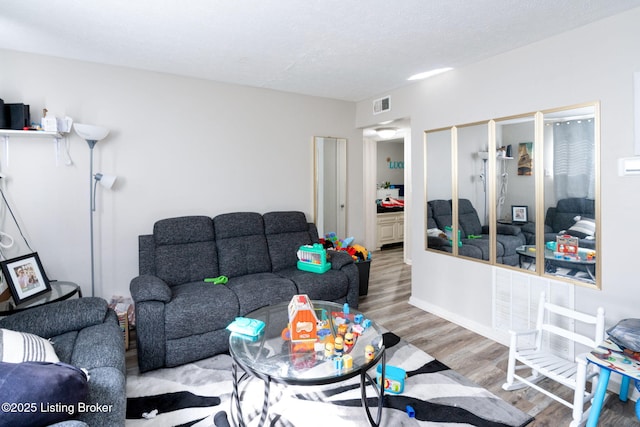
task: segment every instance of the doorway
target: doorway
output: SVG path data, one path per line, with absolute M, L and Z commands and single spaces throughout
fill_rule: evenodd
M 402 237 L 405 263 L 410 264 L 411 254 L 411 220 L 410 209 L 412 196 L 411 187 L 411 131 L 409 119 L 402 119 L 383 125 L 395 129 L 395 134 L 387 137 L 381 136 L 377 131 L 382 125 L 363 128 L 364 188 L 365 245 L 370 248 L 378 248 L 378 191 L 384 182 L 389 182 L 390 186 L 403 186 L 397 189 L 398 197 L 404 204 L 402 223 L 393 225 L 397 228 L 391 232 L 389 228 L 382 229 L 384 233 L 390 232 L 397 233 Z M 386 144 L 402 143 L 403 147 L 400 153 L 393 147 Z M 398 179 L 398 172 L 403 177 Z M 400 197 L 400 190 L 404 194 Z M 394 234 L 394 239 L 399 236 Z M 379 169 L 387 169 L 385 172 Z M 386 175 L 389 179 L 383 179 Z

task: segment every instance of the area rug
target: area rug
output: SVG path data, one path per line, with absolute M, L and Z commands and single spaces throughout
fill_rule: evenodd
M 387 364 L 403 368 L 407 373 L 404 391 L 400 394 L 385 394 L 381 425 L 390 427 L 405 426 L 526 426 L 533 418 L 452 370 L 429 355 L 388 331 L 384 336 Z M 219 420 L 225 418 L 233 425 L 230 405 L 232 389 L 231 356 L 224 354 L 178 367 L 157 370 L 137 375 L 129 375 L 127 379 L 127 427 L 173 426 L 221 427 Z M 368 426 L 369 422 L 361 405 L 359 377 L 328 386 L 300 387 L 271 385 L 269 417 L 266 426 L 299 427 L 320 426 L 325 427 Z M 264 387 L 261 380 L 252 379 L 242 385 L 242 410 L 246 426 L 258 426 L 261 414 Z M 375 391 L 368 385 L 367 396 L 374 417 L 377 410 Z M 414 410 L 407 412 L 407 404 Z M 375 379 L 375 371 L 369 373 Z

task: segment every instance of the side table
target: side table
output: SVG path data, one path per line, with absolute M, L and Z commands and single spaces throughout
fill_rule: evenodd
M 600 367 L 600 374 L 598 379 L 597 386 L 592 405 L 586 425 L 588 427 L 596 427 L 604 402 L 610 376 L 612 371 L 619 373 L 622 377 L 619 397 L 621 401 L 626 402 L 628 397 L 629 383 L 631 379 L 635 380 L 636 387 L 640 386 L 640 354 L 629 351 L 624 351 L 618 346 L 610 340 L 605 340 L 601 345 L 587 354 L 587 361 Z M 638 400 L 635 407 L 636 415 L 640 420 L 640 400 Z
M 50 281 L 51 291 L 29 300 L 16 306 L 4 307 L 0 312 L 0 316 L 6 316 L 38 306 L 68 299 L 77 294 L 79 298 L 82 298 L 82 291 L 79 285 L 73 282 L 59 281 Z

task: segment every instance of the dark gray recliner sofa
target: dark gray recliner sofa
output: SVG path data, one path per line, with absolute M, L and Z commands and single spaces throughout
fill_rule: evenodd
M 29 333 L 51 340 L 56 353 L 60 361 L 79 368 L 87 369 L 90 377 L 88 382 L 89 392 L 87 403 L 91 405 L 107 405 L 108 410 L 104 412 L 88 411 L 78 414 L 77 419 L 55 423 L 55 426 L 75 426 L 108 427 L 125 425 L 126 395 L 126 379 L 124 337 L 115 312 L 108 308 L 106 300 L 91 297 L 66 300 L 32 308 L 0 319 L 0 328 Z
M 457 249 L 460 255 L 489 261 L 490 251 L 489 227 L 481 225 L 477 212 L 468 199 L 459 199 L 458 206 L 458 219 L 462 245 Z M 496 224 L 497 229 L 496 262 L 514 266 L 519 264 L 519 257 L 515 249 L 526 243 L 526 238 L 522 233 L 520 227 L 506 224 Z M 452 226 L 452 211 L 451 200 L 433 200 L 428 202 L 427 211 L 427 227 L 443 230 L 447 226 Z M 436 237 L 428 237 L 428 247 L 452 253 L 451 245 L 448 240 Z M 470 236 L 477 236 L 477 238 L 470 238 Z
M 260 307 L 290 300 L 294 294 L 307 294 L 312 299 L 348 303 L 356 309 L 359 295 L 358 270 L 351 257 L 345 252 L 331 252 L 332 269 L 322 275 L 298 270 L 296 253 L 300 246 L 319 242 L 315 224 L 307 222 L 303 212 L 288 211 L 263 214 L 247 212 L 222 214 L 215 217 L 193 216 L 163 219 L 155 223 L 153 234 L 139 236 L 139 276 L 131 281 L 130 290 L 135 303 L 138 363 L 141 372 L 163 367 L 172 367 L 228 351 L 228 331 L 224 328 L 238 316 L 243 316 Z M 226 284 L 205 283 L 203 279 L 216 277 L 221 275 L 229 277 Z
M 576 222 L 575 217 L 595 219 L 595 202 L 593 199 L 581 198 L 566 198 L 558 201 L 555 207 L 549 207 L 546 212 L 544 230 L 545 242 L 555 242 L 558 235 L 563 234 L 568 234 L 573 235 L 570 229 Z M 527 244 L 535 245 L 535 222 L 530 222 L 521 227 L 527 239 Z M 595 238 L 588 238 L 581 233 L 573 233 L 579 240 L 579 247 L 591 249 L 595 249 L 596 243 Z

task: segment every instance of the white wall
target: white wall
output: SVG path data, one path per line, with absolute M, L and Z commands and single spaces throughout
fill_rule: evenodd
M 356 123 L 362 127 L 395 117 L 411 117 L 413 162 L 412 183 L 416 197 L 412 210 L 411 232 L 413 236 L 412 259 L 412 300 L 432 311 L 454 318 L 460 323 L 486 333 L 491 326 L 492 288 L 492 266 L 424 251 L 424 200 L 417 200 L 424 190 L 423 165 L 423 131 L 437 128 L 599 100 L 601 104 L 601 190 L 601 238 L 602 291 L 577 287 L 575 296 L 577 309 L 592 311 L 600 304 L 607 310 L 607 323 L 612 324 L 625 317 L 637 317 L 640 304 L 636 248 L 640 238 L 637 216 L 640 211 L 640 178 L 617 176 L 617 158 L 633 155 L 633 72 L 640 70 L 637 42 L 640 38 L 640 8 L 630 11 L 560 35 L 389 93 L 394 103 L 391 113 L 381 117 L 370 115 L 372 99 L 358 103 Z
M 137 273 L 137 235 L 151 233 L 155 220 L 167 217 L 197 214 L 213 216 L 220 213 L 239 211 L 301 210 L 313 221 L 313 135 L 344 137 L 348 139 L 348 234 L 359 238 L 364 234 L 362 224 L 362 135 L 354 129 L 355 104 L 346 102 L 212 82 L 163 74 L 0 50 L 0 97 L 6 101 L 30 103 L 33 117 L 39 120 L 43 106 L 59 115 L 70 115 L 77 122 L 101 125 L 111 129 L 110 135 L 95 147 L 95 171 L 119 175 L 113 190 L 98 189 L 96 220 L 96 294 L 108 298 L 113 294 L 128 295 L 129 282 Z M 76 134 L 70 134 L 69 143 L 73 166 L 55 165 L 53 144 L 50 140 L 11 138 L 9 164 L 0 150 L 2 172 L 9 176 L 1 183 L 22 223 L 33 248 L 39 253 L 50 278 L 78 282 L 86 295 L 90 295 L 89 230 L 89 148 Z M 6 212 L 2 216 L 1 229 L 11 228 Z M 9 250 L 6 255 L 12 257 L 18 254 Z

